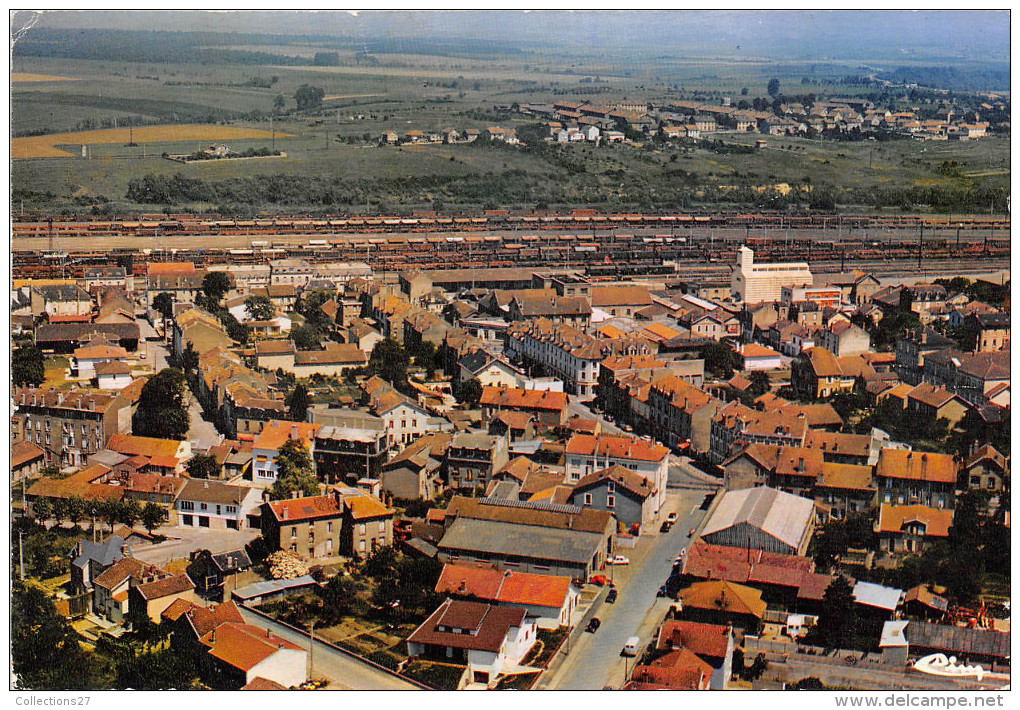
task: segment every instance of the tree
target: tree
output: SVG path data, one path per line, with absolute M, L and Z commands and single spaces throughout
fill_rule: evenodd
M 184 439 L 188 433 L 190 422 L 185 402 L 187 387 L 184 372 L 175 368 L 166 368 L 149 379 L 142 387 L 135 419 L 134 434 L 165 439 Z
M 436 369 L 437 351 L 436 346 L 431 341 L 423 340 L 417 348 L 412 353 L 415 365 L 430 373 Z
M 303 84 L 296 91 L 294 97 L 296 101 L 298 110 L 303 110 L 314 109 L 320 107 L 325 96 L 325 91 L 321 88 Z
M 43 690 L 93 690 L 104 688 L 102 669 L 94 656 L 85 652 L 80 644 L 76 633 L 54 607 L 53 603 L 41 588 L 16 581 L 12 589 L 10 617 L 12 669 L 16 677 L 15 688 L 20 689 Z
M 42 524 L 49 520 L 53 512 L 53 507 L 50 499 L 41 497 L 35 499 L 32 504 L 32 509 L 33 515 L 38 522 Z
M 185 373 L 192 373 L 197 372 L 199 365 L 199 358 L 193 347 L 192 343 L 189 341 L 182 352 L 181 363 L 182 368 Z
M 410 357 L 405 348 L 390 337 L 377 343 L 374 347 L 370 357 L 368 366 L 372 372 L 390 383 L 399 390 L 405 390 L 407 386 L 407 370 L 410 364 Z
M 73 495 L 65 499 L 66 506 L 65 511 L 66 518 L 76 527 L 80 521 L 85 518 L 87 509 L 87 503 L 85 499 L 79 496 Z
M 771 97 L 775 98 L 779 95 L 780 87 L 780 83 L 778 78 L 772 77 L 768 83 L 767 88 L 767 92 Z
M 208 301 L 214 304 L 218 304 L 231 287 L 230 277 L 224 271 L 210 271 L 204 277 L 202 283 L 202 291 Z
M 19 386 L 28 385 L 37 386 L 43 383 L 45 379 L 44 357 L 40 349 L 33 345 L 27 345 L 15 350 L 12 355 L 12 379 L 14 384 Z
M 158 650 L 127 654 L 117 665 L 116 687 L 135 690 L 180 690 L 198 688 L 199 674 L 192 654 L 179 652 L 170 648 L 163 648 Z
M 165 321 L 173 316 L 174 300 L 174 295 L 170 292 L 160 292 L 153 298 L 152 305 L 153 309 L 160 314 Z
M 144 527 L 150 534 L 168 520 L 168 514 L 167 510 L 158 504 L 150 501 L 146 503 L 141 512 L 141 520 Z
M 705 361 L 705 369 L 710 371 L 716 377 L 726 379 L 732 377 L 734 368 L 739 367 L 738 357 L 736 353 L 730 346 L 720 342 L 711 341 L 702 346 L 699 352 L 699 357 Z
M 854 630 L 857 624 L 857 615 L 852 586 L 844 577 L 838 576 L 829 586 L 824 593 L 816 630 L 822 643 L 827 648 L 845 648 L 850 647 Z
M 455 397 L 459 403 L 463 404 L 470 408 L 476 407 L 479 404 L 483 389 L 480 382 L 476 377 L 472 379 L 459 383 L 454 392 Z
M 188 462 L 186 466 L 187 472 L 193 478 L 205 479 L 218 477 L 220 471 L 220 467 L 214 456 L 207 454 L 195 454 Z
M 109 526 L 112 533 L 114 524 L 117 522 L 121 514 L 121 501 L 107 500 L 95 501 L 93 512 L 100 521 L 105 521 Z
M 764 371 L 758 370 L 751 373 L 748 378 L 751 384 L 747 391 L 754 399 L 766 393 L 770 390 L 771 386 L 770 380 L 768 374 Z
M 307 325 L 292 328 L 291 333 L 291 339 L 298 350 L 316 350 L 321 349 L 321 341 L 322 337 L 321 332 Z
M 130 498 L 119 503 L 116 512 L 116 520 L 129 527 L 133 527 L 141 517 L 142 507 L 137 500 Z
M 276 500 L 290 498 L 293 491 L 298 491 L 305 496 L 314 496 L 319 494 L 318 480 L 314 474 L 312 460 L 307 446 L 301 439 L 291 439 L 281 446 L 275 459 L 277 467 L 277 479 L 270 491 L 271 496 Z
M 324 609 L 332 620 L 338 620 L 349 613 L 356 599 L 357 586 L 351 577 L 341 573 L 331 578 L 322 589 L 320 593 L 324 603 Z
M 272 319 L 276 315 L 276 310 L 270 299 L 264 295 L 254 295 L 248 297 L 244 302 L 245 308 L 251 319 L 264 321 Z
M 278 113 L 282 111 L 285 107 L 286 103 L 284 96 L 282 94 L 278 94 L 275 98 L 273 103 L 273 107 L 274 111 Z
M 298 383 L 288 398 L 286 403 L 290 417 L 293 421 L 305 421 L 307 417 L 307 412 L 310 401 L 307 389 L 303 384 Z

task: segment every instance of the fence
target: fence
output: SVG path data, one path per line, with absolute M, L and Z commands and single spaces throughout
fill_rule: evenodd
M 431 686 L 416 680 L 397 673 L 393 670 L 349 650 L 316 636 L 315 641 L 368 666 L 422 689 L 435 690 Z M 272 617 L 267 614 L 247 605 L 239 605 L 245 610 L 276 624 L 283 626 L 305 636 L 309 635 L 307 631 Z

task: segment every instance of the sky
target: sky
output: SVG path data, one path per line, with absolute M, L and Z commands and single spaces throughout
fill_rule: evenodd
M 99 11 L 56 11 L 44 13 L 36 26 L 42 27 L 241 32 L 259 34 L 316 34 L 359 40 L 380 37 L 403 38 L 467 38 L 518 43 L 523 46 L 544 45 L 563 51 L 633 51 L 674 56 L 694 55 L 784 59 L 928 59 L 935 58 L 1009 60 L 1009 13 L 1005 11 L 828 11 L 817 10 L 733 11 L 518 11 L 328 11 L 301 12 Z M 12 21 L 15 31 L 31 17 L 19 12 Z

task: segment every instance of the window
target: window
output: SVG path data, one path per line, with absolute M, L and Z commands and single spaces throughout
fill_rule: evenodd
M 290 528 L 290 538 L 293 540 L 297 538 L 297 527 L 295 526 Z
M 361 534 L 365 534 L 366 532 L 366 525 L 365 523 L 361 523 L 360 525 L 359 523 L 359 533 Z
M 615 497 L 614 495 L 611 495 L 607 496 L 607 507 L 610 508 L 614 508 L 615 506 Z
M 204 511 L 205 509 L 206 511 L 208 507 L 206 503 L 200 503 L 200 509 Z
M 386 529 L 386 522 L 385 520 L 381 520 L 378 524 L 378 531 L 381 533 L 385 533 Z
M 585 493 L 584 496 L 584 505 L 592 505 L 592 494 L 590 493 Z
M 615 482 L 610 480 L 607 484 L 607 489 L 608 493 L 615 493 Z
M 366 550 L 366 541 L 363 539 L 359 541 L 359 545 L 358 548 L 360 552 L 365 552 Z
M 331 555 L 333 551 L 333 539 L 329 537 L 326 541 L 326 554 Z
M 332 521 L 327 521 L 326 526 L 326 532 L 328 533 L 332 533 L 333 524 Z
M 234 505 L 227 505 L 226 508 L 226 512 L 229 514 L 236 514 L 238 508 Z
M 195 508 L 193 501 L 180 501 L 180 509 L 182 510 L 193 511 Z

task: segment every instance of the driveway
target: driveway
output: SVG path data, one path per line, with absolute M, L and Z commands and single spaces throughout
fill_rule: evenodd
M 141 546 L 137 545 L 132 546 L 132 555 L 142 561 L 161 566 L 173 559 L 188 559 L 190 552 L 201 549 L 208 549 L 214 553 L 239 549 L 259 535 L 258 530 L 212 530 L 204 528 L 166 526 L 154 531 L 168 537 L 166 541 L 158 544 Z
M 313 656 L 313 678 L 323 678 L 329 680 L 331 685 L 341 689 L 364 690 L 417 690 L 417 686 L 402 680 L 347 655 L 316 639 Z M 242 607 L 238 607 L 246 623 L 270 630 L 275 634 L 306 649 L 310 646 L 307 633 L 302 634 L 288 627 L 262 617 Z
M 612 574 L 620 596 L 615 604 L 603 604 L 598 614 L 603 623 L 595 634 L 583 634 L 559 668 L 540 682 L 539 688 L 569 690 L 597 690 L 608 685 L 618 688 L 624 683 L 624 673 L 633 670 L 634 660 L 621 657 L 620 653 L 628 637 L 639 636 L 643 648 L 650 641 L 669 608 L 672 600 L 656 596 L 658 589 L 670 575 L 674 560 L 680 550 L 690 545 L 689 530 L 699 525 L 705 513 L 698 509 L 704 497 L 703 490 L 670 491 L 664 511 L 678 513 L 678 521 L 669 533 L 650 533 L 642 537 L 633 550 L 621 549 L 620 553 L 630 558 L 631 564 L 614 568 Z

